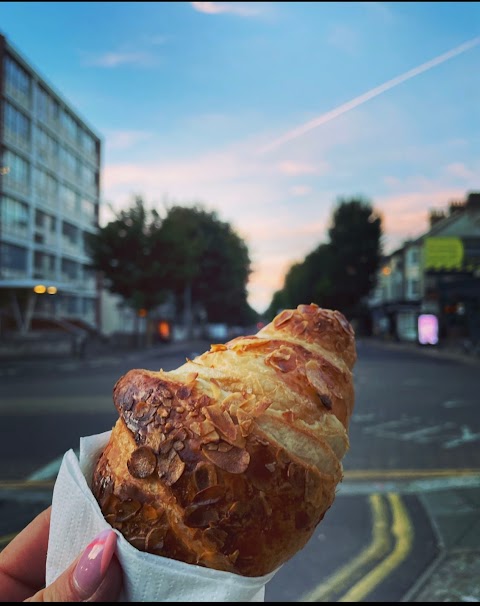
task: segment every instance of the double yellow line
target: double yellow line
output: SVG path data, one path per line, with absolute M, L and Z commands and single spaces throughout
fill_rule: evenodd
M 399 495 L 395 493 L 388 493 L 386 497 L 379 494 L 370 495 L 369 500 L 372 513 L 373 524 L 372 539 L 371 543 L 349 562 L 329 578 L 298 601 L 305 602 L 320 602 L 333 601 L 332 596 L 340 596 L 334 601 L 341 602 L 357 602 L 361 601 L 405 560 L 412 548 L 414 532 L 406 509 Z M 388 522 L 391 516 L 391 524 Z
M 0 481 L 0 489 L 9 490 L 33 490 L 50 489 L 54 487 L 55 480 L 15 480 L 14 481 L 8 480 Z

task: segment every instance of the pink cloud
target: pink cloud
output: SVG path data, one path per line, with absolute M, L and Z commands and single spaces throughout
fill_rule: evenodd
M 303 162 L 289 161 L 283 161 L 278 164 L 279 171 L 287 176 L 316 175 L 324 174 L 328 171 L 329 167 L 328 162 L 319 162 L 316 164 L 311 164 Z
M 212 15 L 223 14 L 231 14 L 244 17 L 249 17 L 258 15 L 261 11 L 258 7 L 252 6 L 258 3 L 224 2 L 191 2 L 192 7 L 199 12 Z
M 469 181 L 478 177 L 475 172 L 470 169 L 464 164 L 460 162 L 455 162 L 450 164 L 446 168 L 446 172 L 447 174 L 456 178 Z
M 305 185 L 295 185 L 297 186 L 292 186 L 289 191 L 292 196 L 299 197 L 305 196 L 309 194 L 313 191 L 311 186 Z
M 378 198 L 373 206 L 382 213 L 382 224 L 388 249 L 398 246 L 404 239 L 418 237 L 429 228 L 428 214 L 431 209 L 436 208 L 445 209 L 451 200 L 463 199 L 465 195 L 465 189 L 439 189 L 428 191 L 414 191 Z

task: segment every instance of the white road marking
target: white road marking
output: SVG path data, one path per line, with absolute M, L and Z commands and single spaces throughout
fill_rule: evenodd
M 436 443 L 441 445 L 443 449 L 452 449 L 468 443 L 480 441 L 480 433 L 476 433 L 469 427 L 465 425 L 460 426 L 453 422 L 446 422 L 442 424 L 425 426 L 424 421 L 418 417 L 409 418 L 403 417 L 400 419 L 394 420 L 363 428 L 364 433 L 373 435 L 376 437 L 392 439 L 403 441 L 409 441 L 421 445 L 431 444 Z
M 470 402 L 467 401 L 462 399 L 451 399 L 453 400 L 448 400 L 444 402 L 443 402 L 442 406 L 445 408 L 457 408 L 470 405 Z
M 480 441 L 480 433 L 473 433 L 468 426 L 462 426 L 461 430 L 463 435 L 457 438 L 444 443 L 443 446 L 444 449 L 449 449 L 457 447 L 470 442 Z
M 64 455 L 62 455 L 55 459 L 43 467 L 28 476 L 27 481 L 40 481 L 52 479 L 56 477 L 60 468 Z
M 434 426 L 408 432 L 400 435 L 399 438 L 406 441 L 410 440 L 414 441 L 418 443 L 429 443 L 433 441 L 432 435 L 443 431 L 447 429 L 455 428 L 455 423 L 448 422 L 441 425 Z

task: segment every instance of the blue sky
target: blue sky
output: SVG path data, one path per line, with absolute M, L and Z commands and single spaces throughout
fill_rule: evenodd
M 104 142 L 102 198 L 116 208 L 127 207 L 136 193 L 160 210 L 168 203 L 192 204 L 198 202 L 230 223 L 247 242 L 254 268 L 249 287 L 251 305 L 263 312 L 274 291 L 281 287 L 286 270 L 325 239 L 330 216 L 338 197 L 365 196 L 383 216 L 386 253 L 406 238 L 418 235 L 427 227 L 428 211 L 480 189 L 480 3 L 453 2 L 251 3 L 205 2 L 57 2 L 1 2 L 0 31 L 101 136 Z M 376 95 L 361 96 L 410 71 L 412 76 Z M 112 218 L 106 203 L 102 221 Z

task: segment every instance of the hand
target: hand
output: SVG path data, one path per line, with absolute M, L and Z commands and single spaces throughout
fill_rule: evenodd
M 88 545 L 84 551 L 58 579 L 49 586 L 45 588 L 45 572 L 51 509 L 49 507 L 35 518 L 0 554 L 0 601 L 15 602 L 27 601 L 32 602 L 49 602 L 116 601 L 122 587 L 122 575 L 119 563 L 115 556 L 116 536 L 112 530 L 106 530 L 101 533 Z

